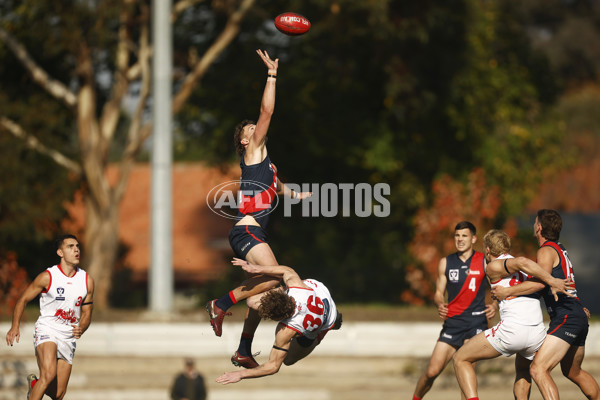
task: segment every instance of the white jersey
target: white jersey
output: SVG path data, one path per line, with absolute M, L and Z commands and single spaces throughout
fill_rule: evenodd
M 500 320 L 514 322 L 521 325 L 534 325 L 543 324 L 543 318 L 539 296 L 535 293 L 534 295 L 518 296 L 511 296 L 501 301 L 499 304 Z M 490 282 L 492 290 L 496 286 L 509 287 L 514 286 L 528 279 L 528 275 L 519 270 L 511 275 L 494 282 Z M 514 258 L 510 254 L 503 254 L 496 259 L 500 260 Z
M 296 305 L 296 311 L 292 317 L 280 322 L 288 327 L 309 339 L 315 339 L 319 333 L 330 329 L 334 325 L 337 314 L 336 306 L 326 286 L 321 282 L 311 279 L 307 279 L 302 281 L 309 288 L 293 287 L 288 287 L 287 294 L 294 298 Z
M 40 315 L 35 326 L 43 326 L 54 330 L 68 337 L 72 336 L 73 325 L 78 325 L 81 313 L 81 306 L 88 293 L 87 278 L 87 274 L 84 270 L 77 268 L 73 276 L 69 277 L 65 275 L 59 265 L 56 265 L 45 270 L 50 276 L 50 281 L 48 287 L 44 290 L 40 296 Z

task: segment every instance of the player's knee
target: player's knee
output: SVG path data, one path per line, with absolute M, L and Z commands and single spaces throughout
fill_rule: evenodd
M 436 379 L 441 373 L 443 369 L 439 367 L 441 366 L 433 365 L 429 365 L 426 370 L 425 373 L 426 378 L 432 380 Z
M 536 381 L 538 381 L 543 374 L 544 374 L 545 370 L 542 366 L 538 365 L 539 364 L 532 363 L 532 364 L 529 369 L 531 377 Z
M 56 377 L 56 370 L 51 369 L 47 369 L 40 373 L 40 376 L 38 380 L 43 386 L 48 386 Z
M 462 353 L 463 352 L 457 351 L 452 356 L 451 360 L 455 366 L 458 363 L 464 362 L 465 360 Z M 440 373 L 441 371 L 444 366 L 443 365 L 440 369 Z
M 261 296 L 259 295 L 255 295 L 257 296 L 252 296 L 246 299 L 246 303 L 248 307 L 254 310 L 258 310 L 258 308 L 260 304 L 260 300 Z

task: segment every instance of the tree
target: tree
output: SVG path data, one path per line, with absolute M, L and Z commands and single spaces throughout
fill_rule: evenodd
M 414 217 L 415 233 L 409 248 L 410 253 L 415 261 L 407 266 L 406 280 L 409 286 L 402 294 L 403 301 L 414 304 L 422 304 L 426 301 L 432 301 L 435 290 L 435 281 L 438 275 L 438 265 L 441 258 L 456 251 L 451 239 L 454 232 L 455 225 L 462 220 L 468 220 L 476 226 L 479 242 L 476 246 L 476 250 L 482 251 L 481 245 L 483 236 L 487 230 L 493 227 L 498 217 L 498 213 L 501 207 L 500 187 L 488 184 L 483 169 L 477 168 L 470 173 L 465 183 L 458 181 L 447 175 L 442 176 L 434 182 L 432 189 L 433 202 L 430 207 L 422 207 Z
M 107 308 L 113 268 L 118 248 L 118 209 L 134 163 L 151 131 L 151 122 L 146 116 L 151 94 L 151 70 L 152 48 L 150 34 L 150 6 L 146 0 L 127 0 L 40 2 L 28 0 L 4 2 L 0 21 L 0 40 L 20 64 L 25 73 L 22 79 L 35 83 L 42 91 L 71 115 L 73 123 L 63 131 L 70 143 L 77 143 L 77 150 L 70 153 L 58 147 L 50 147 L 32 131 L 27 130 L 27 115 L 36 111 L 24 109 L 0 115 L 0 128 L 27 143 L 32 149 L 49 157 L 57 164 L 71 172 L 80 182 L 85 194 L 86 222 L 84 235 L 86 267 L 96 280 L 96 305 Z M 197 57 L 177 83 L 173 103 L 173 113 L 179 112 L 210 66 L 240 31 L 240 24 L 255 0 L 245 0 L 225 2 L 215 1 L 211 10 L 197 0 L 181 0 L 174 5 L 172 18 L 174 22 L 191 7 L 200 7 L 214 19 L 222 19 L 224 23 L 216 24 L 218 31 L 207 32 L 212 40 L 201 57 Z M 111 184 L 107 179 L 106 170 L 110 161 L 117 161 L 119 173 L 117 180 Z M 125 101 L 135 98 L 134 110 L 129 114 L 124 109 Z M 49 59 L 47 52 L 60 59 L 59 64 L 47 64 L 39 61 Z M 26 103 L 30 98 L 15 98 L 15 102 Z M 41 126 L 38 135 L 48 137 Z
M 12 252 L 8 252 L 7 254 L 0 254 L 0 317 L 6 316 L 10 316 L 19 298 L 29 284 L 29 281 L 26 270 L 18 265 L 16 254 Z

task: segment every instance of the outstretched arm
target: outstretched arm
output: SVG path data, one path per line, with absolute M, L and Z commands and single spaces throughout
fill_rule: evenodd
M 297 199 L 301 200 L 305 198 L 311 197 L 313 193 L 311 192 L 297 192 L 292 190 L 286 185 L 278 178 L 277 179 L 277 186 L 278 190 L 276 194 L 285 195 L 293 199 Z
M 296 332 L 289 328 L 281 324 L 279 324 L 277 328 L 275 340 L 274 344 L 267 362 L 255 368 L 225 373 L 217 378 L 216 382 L 224 384 L 235 383 L 243 379 L 257 378 L 260 377 L 274 374 L 278 372 L 285 358 L 290 347 L 290 343 Z
M 248 261 L 237 258 L 234 258 L 231 264 L 239 266 L 247 272 L 253 274 L 264 274 L 273 276 L 282 279 L 287 287 L 303 285 L 302 281 L 298 274 L 290 267 L 278 265 L 276 266 L 263 266 L 249 263 Z
M 555 299 L 558 299 L 557 293 L 562 293 L 568 296 L 573 297 L 567 290 L 568 288 L 568 280 L 564 280 L 552 277 L 547 271 L 535 262 L 525 257 L 519 257 L 503 260 L 495 260 L 498 261 L 504 261 L 507 269 L 511 273 L 518 271 L 522 271 L 538 278 L 550 286 Z
M 509 297 L 526 295 L 531 294 L 542 290 L 546 285 L 536 278 L 534 279 L 529 279 L 525 281 L 510 287 L 498 286 L 491 290 L 492 297 L 500 301 L 505 299 Z
M 268 75 L 261 103 L 260 114 L 256 125 L 256 129 L 252 139 L 252 140 L 257 147 L 264 142 L 274 110 L 276 93 L 276 78 L 278 67 L 278 59 L 272 60 L 266 51 L 257 50 L 258 55 L 260 56 L 268 70 Z

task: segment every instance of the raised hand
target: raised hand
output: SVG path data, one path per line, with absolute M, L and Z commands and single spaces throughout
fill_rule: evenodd
M 272 60 L 269 56 L 267 52 L 259 49 L 255 51 L 259 54 L 259 55 L 268 69 L 268 73 L 272 74 L 276 74 L 277 72 L 279 59 Z
M 262 270 L 260 266 L 252 264 L 245 260 L 237 258 L 233 258 L 232 263 L 234 265 L 242 267 L 243 270 L 249 273 L 253 274 L 257 274 L 262 273 Z

